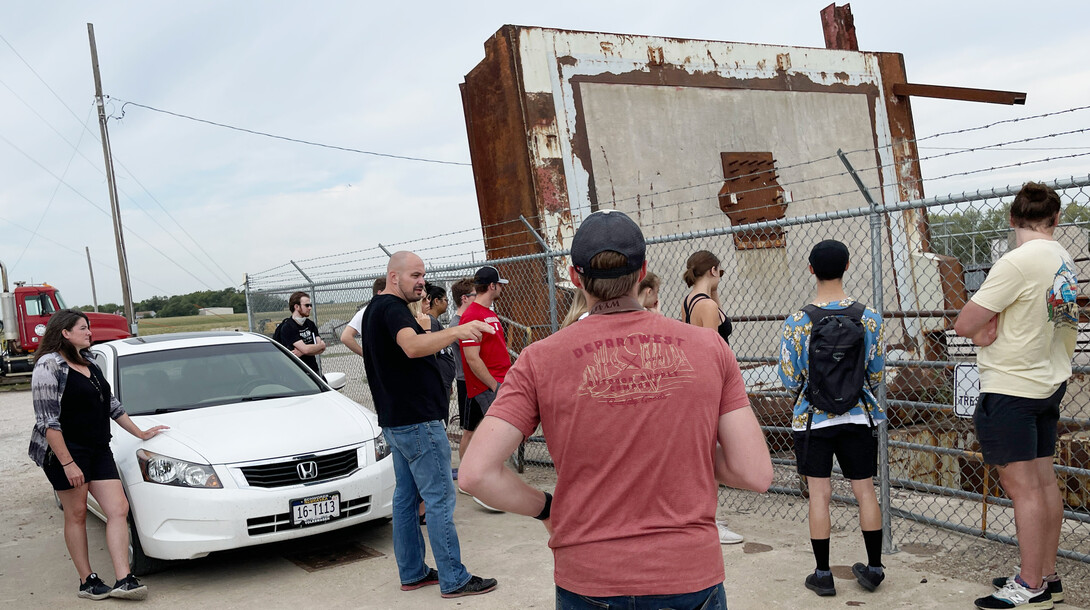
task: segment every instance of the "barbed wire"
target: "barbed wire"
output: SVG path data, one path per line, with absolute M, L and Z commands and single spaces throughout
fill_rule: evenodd
M 708 214 L 659 220 L 663 211 L 694 204 L 719 201 L 718 193 L 663 203 L 660 199 L 671 194 L 715 186 L 770 174 L 780 177 L 791 174 L 792 170 L 839 159 L 836 153 L 808 160 L 727 177 L 718 176 L 712 181 L 638 193 L 618 198 L 598 199 L 601 205 L 611 205 L 617 209 L 625 203 L 650 199 L 649 209 L 641 208 L 640 215 L 651 217 L 651 226 L 677 224 L 721 216 L 719 211 Z M 485 253 L 483 240 L 475 235 L 485 236 L 492 242 L 526 234 L 521 220 L 514 219 L 483 226 L 456 230 L 425 237 L 389 243 L 387 247 L 412 246 L 413 251 L 436 253 L 428 259 L 442 260 L 467 256 L 467 253 L 438 254 L 444 250 L 470 244 L 481 245 L 468 254 Z M 1080 128 L 964 148 L 916 158 L 920 162 L 929 161 L 1015 145 L 1087 133 L 1090 128 Z M 849 176 L 850 172 L 845 169 L 766 185 L 733 191 L 730 195 L 743 196 L 774 188 L 792 192 L 805 184 L 816 184 Z M 917 142 L 990 129 L 1000 125 L 1046 118 L 1090 109 L 1089 105 L 1047 113 L 998 121 L 982 125 L 932 134 L 907 142 Z M 929 177 L 926 181 L 934 181 L 998 171 L 1004 169 L 1082 157 L 1090 153 L 1084 152 L 990 166 Z M 370 261 L 384 259 L 379 256 L 314 266 L 313 261 L 339 258 L 375 251 L 375 247 L 356 251 L 297 260 L 296 264 L 308 263 L 308 269 L 323 269 L 339 266 L 361 266 Z M 751 215 L 767 209 L 813 201 L 830 199 L 859 193 L 857 188 L 807 196 L 745 209 Z M 855 174 L 875 176 L 881 181 L 881 172 L 895 166 L 897 162 L 875 163 L 856 163 Z M 899 175 L 896 184 L 876 185 L 872 188 L 891 187 L 907 188 L 923 183 L 925 178 L 903 179 Z M 880 147 L 868 147 L 843 152 L 845 156 L 878 153 Z M 540 244 L 535 239 L 501 246 L 504 251 Z M 474 232 L 474 238 L 434 244 L 429 242 Z M 517 231 L 495 234 L 498 228 L 513 224 L 519 227 Z M 538 226 L 541 214 L 526 218 L 532 226 Z M 260 278 L 266 280 L 293 274 L 291 269 L 281 274 Z M 556 244 L 555 235 L 546 235 L 546 244 Z M 281 269 L 284 264 L 270 270 Z
M 1003 120 L 983 125 L 940 133 L 913 139 L 904 140 L 905 143 L 915 143 L 935 138 L 980 131 L 1004 124 L 1023 122 L 1090 109 L 1088 105 L 1025 117 Z M 732 176 L 731 180 L 746 178 L 754 178 L 772 172 L 781 172 L 839 158 L 836 153 L 826 156 L 778 167 Z M 709 182 L 683 186 L 646 193 L 650 195 L 663 194 L 721 184 L 727 178 L 719 177 Z M 863 153 L 874 153 L 879 151 L 879 147 L 869 147 L 845 151 L 845 155 L 853 155 Z M 1023 139 L 982 147 L 972 147 L 960 152 L 971 152 L 988 148 L 1003 146 L 1010 143 L 1022 143 Z M 875 166 L 864 166 L 856 171 L 878 170 L 897 165 L 896 162 Z M 1076 133 L 1084 133 L 1090 129 L 1082 129 L 1069 132 L 1034 138 L 1041 139 Z M 623 198 L 613 200 L 619 203 L 637 199 L 641 193 Z M 947 156 L 948 154 L 931 156 L 917 159 L 921 161 Z

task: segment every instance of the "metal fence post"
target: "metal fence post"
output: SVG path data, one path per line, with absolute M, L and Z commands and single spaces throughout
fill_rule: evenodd
M 250 284 L 249 273 L 244 274 L 244 291 L 247 315 L 248 329 L 250 332 L 254 332 L 254 326 L 253 309 L 250 296 Z
M 546 242 L 532 226 L 524 216 L 520 214 L 519 218 L 542 248 L 546 256 L 542 259 L 545 265 L 547 282 L 549 297 L 549 308 L 550 332 L 555 333 L 559 328 L 558 312 L 556 296 L 556 287 L 555 270 L 553 267 L 553 253 Z
M 838 149 L 837 153 L 870 207 L 869 215 L 872 265 L 873 299 L 873 306 L 876 311 L 881 312 L 885 311 L 882 278 L 882 251 L 881 247 L 882 215 L 878 210 L 877 204 L 842 151 Z M 879 440 L 878 444 L 879 460 L 879 501 L 882 511 L 883 553 L 887 554 L 899 552 L 892 540 L 891 525 L 890 479 L 888 446 L 889 442 L 888 418 L 881 422 L 878 428 Z M 876 399 L 881 410 L 888 414 L 885 375 L 878 386 Z

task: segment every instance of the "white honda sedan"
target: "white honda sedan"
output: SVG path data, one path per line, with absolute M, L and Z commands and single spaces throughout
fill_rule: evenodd
M 153 571 L 165 560 L 199 558 L 210 552 L 306 536 L 391 516 L 394 481 L 392 461 L 375 415 L 336 391 L 347 383 L 344 373 L 327 373 L 328 383 L 278 344 L 259 334 L 235 332 L 163 334 L 119 340 L 93 346 L 92 355 L 130 416 L 142 428 L 163 424 L 171 428 L 147 441 L 140 441 L 113 423 L 111 446 L 130 505 L 131 563 L 135 574 Z M 102 511 L 89 495 L 89 509 L 102 518 Z

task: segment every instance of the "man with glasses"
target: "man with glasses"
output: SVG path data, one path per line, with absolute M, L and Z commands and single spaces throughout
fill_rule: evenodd
M 292 315 L 284 319 L 274 333 L 272 338 L 290 350 L 312 369 L 316 373 L 321 374 L 320 368 L 317 356 L 326 350 L 326 344 L 319 334 L 317 326 L 310 317 L 313 307 L 311 300 L 307 293 L 298 290 L 290 296 L 288 304 Z
M 448 308 L 447 293 L 443 287 L 426 282 L 424 297 L 421 301 L 422 305 L 421 311 L 429 317 L 430 327 L 424 330 L 431 332 L 437 332 L 443 330 L 444 328 L 438 317 L 444 314 Z M 439 351 L 436 355 L 440 370 L 443 386 L 449 399 L 453 382 L 456 374 L 456 363 L 455 342 Z

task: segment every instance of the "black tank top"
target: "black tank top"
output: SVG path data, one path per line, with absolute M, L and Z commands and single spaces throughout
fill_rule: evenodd
M 717 332 L 729 346 L 729 338 L 732 332 L 732 324 L 730 318 L 726 316 L 722 309 L 717 307 L 721 318 L 721 322 L 717 328 Z M 709 295 L 702 293 L 697 293 L 691 300 L 683 301 L 684 323 L 690 323 L 691 312 L 696 303 L 705 299 L 712 299 Z
M 110 400 L 110 388 L 99 370 L 93 364 L 89 367 L 91 375 L 90 379 L 71 367 L 68 372 L 64 389 L 61 399 L 61 412 L 59 418 L 65 442 L 89 448 L 100 448 L 108 445 L 111 438 L 109 410 Z

